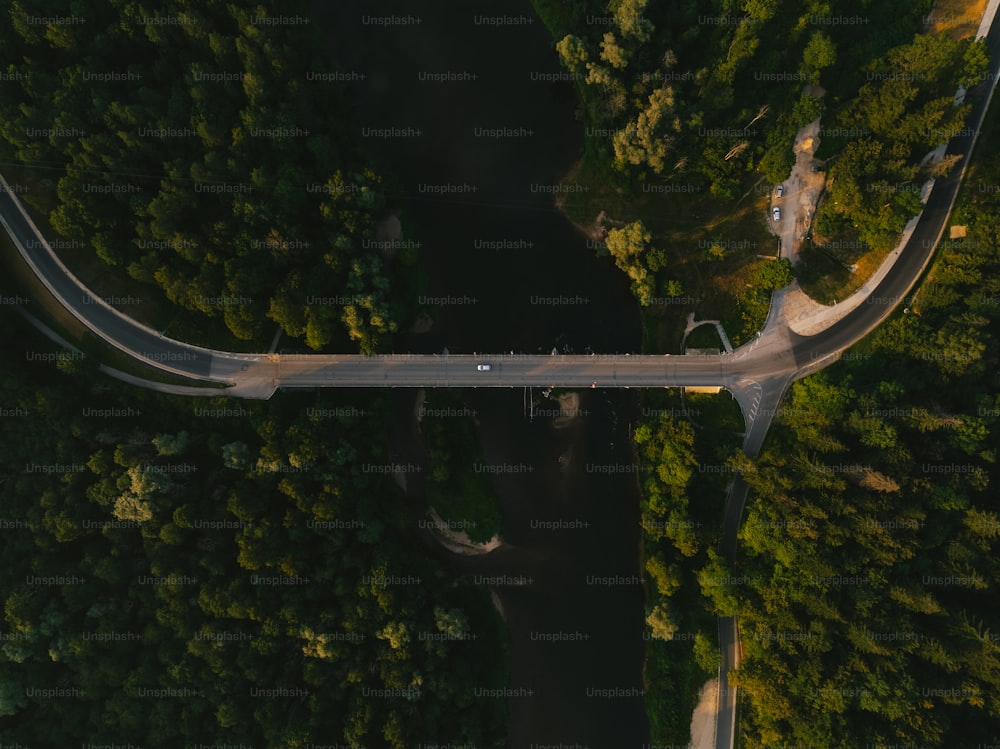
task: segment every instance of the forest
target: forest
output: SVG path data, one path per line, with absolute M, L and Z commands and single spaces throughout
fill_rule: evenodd
M 6 745 L 69 746 L 80 743 L 158 747 L 195 745 L 409 747 L 416 744 L 501 747 L 506 737 L 506 702 L 488 695 L 507 685 L 507 632 L 486 590 L 450 568 L 421 527 L 429 504 L 438 504 L 446 519 L 478 517 L 473 536 L 494 531 L 501 520 L 490 500 L 489 477 L 468 475 L 477 452 L 472 421 L 427 417 L 431 467 L 427 497 L 408 497 L 391 479 L 394 400 L 389 391 L 290 392 L 263 403 L 163 395 L 122 385 L 97 372 L 95 358 L 60 354 L 4 306 L 3 327 L 23 332 L 1 344 L 0 556 L 0 733 Z M 409 310 L 405 282 L 414 258 L 370 249 L 388 210 L 383 177 L 361 142 L 346 89 L 327 83 L 334 64 L 317 30 L 307 24 L 271 23 L 266 8 L 254 3 L 172 1 L 154 6 L 111 0 L 47 11 L 44 23 L 26 3 L 13 1 L 0 28 L 4 81 L 0 91 L 0 157 L 31 185 L 23 199 L 37 211 L 36 193 L 51 194 L 47 226 L 74 253 L 80 238 L 89 238 L 83 251 L 145 295 L 154 293 L 204 319 L 222 320 L 234 338 L 259 342 L 275 324 L 313 349 L 376 351 L 387 348 Z M 454 465 L 442 426 L 460 426 L 469 461 Z M 444 501 L 470 480 L 479 493 L 452 506 Z M 281 15 L 308 17 L 308 3 L 284 3 Z
M 3 346 L 0 477 L 3 622 L 0 626 L 0 736 L 30 746 L 127 743 L 163 747 L 192 743 L 303 747 L 320 741 L 398 749 L 420 743 L 502 747 L 506 705 L 474 694 L 506 685 L 506 633 L 484 589 L 472 585 L 428 552 L 414 528 L 424 515 L 379 469 L 391 462 L 389 392 L 284 393 L 272 402 L 235 405 L 227 399 L 185 399 L 133 390 L 98 375 L 91 361 L 60 357 L 40 338 Z M 953 219 L 967 234 L 947 242 L 910 306 L 829 369 L 796 384 L 759 459 L 743 458 L 732 412 L 670 392 L 646 393 L 634 443 L 642 491 L 643 561 L 647 601 L 647 704 L 653 742 L 685 744 L 694 694 L 719 665 L 714 614 L 739 617 L 746 660 L 730 677 L 741 693 L 740 729 L 747 749 L 792 743 L 849 749 L 867 745 L 970 746 L 1000 742 L 1000 624 L 996 609 L 1000 507 L 995 493 L 1000 289 L 1000 158 L 978 160 Z M 364 250 L 388 209 L 383 175 L 348 128 L 350 101 L 336 86 L 317 97 L 305 74 L 333 70 L 310 28 L 263 23 L 264 9 L 243 2 L 89 3 L 86 24 L 38 24 L 21 0 L 12 0 L 0 36 L 6 66 L 0 94 L 0 156 L 52 177 L 42 181 L 59 199 L 47 220 L 63 238 L 87 237 L 99 262 L 200 316 L 222 319 L 235 338 L 254 340 L 273 322 L 314 349 L 384 350 L 407 315 L 404 258 Z M 753 181 L 785 179 L 795 130 L 816 117 L 852 137 L 829 137 L 822 148 L 832 179 L 816 228 L 823 237 L 856 234 L 874 247 L 888 244 L 915 210 L 921 157 L 959 127 L 966 109 L 950 105 L 956 87 L 977 80 L 986 61 L 982 45 L 919 34 L 930 0 L 899 6 L 854 0 L 806 0 L 797 16 L 777 0 L 533 1 L 566 68 L 579 76 L 580 115 L 588 134 L 585 159 L 613 188 L 634 194 L 645 181 L 692 180 L 718 201 L 733 204 Z M 476 517 L 481 540 L 502 524 L 486 480 L 466 470 L 479 460 L 473 419 L 429 416 L 423 424 L 429 455 L 428 497 L 453 524 Z M 605 243 L 641 300 L 682 295 L 659 238 L 637 220 L 615 228 Z M 733 570 L 714 551 L 726 487 L 737 470 L 752 488 Z M 787 263 L 766 263 L 754 272 L 738 308 L 747 328 L 766 311 L 767 292 L 791 280 Z M 815 23 L 833 15 L 868 19 L 864 25 Z M 22 331 L 24 322 L 0 307 L 0 324 Z M 461 400 L 443 396 L 429 407 L 460 410 Z M 307 15 L 306 4 L 293 0 L 282 12 Z M 983 142 L 1000 136 L 995 116 Z
M 830 165 L 827 192 L 814 222 L 817 242 L 850 239 L 883 252 L 894 243 L 906 222 L 919 211 L 920 186 L 927 178 L 947 173 L 955 160 L 922 165 L 923 157 L 960 130 L 970 104 L 952 105 L 958 87 L 973 88 L 987 68 L 986 44 L 923 31 L 932 2 L 872 3 L 862 0 L 806 0 L 793 9 L 778 0 L 673 0 L 656 4 L 645 0 L 592 0 L 569 4 L 551 0 L 534 0 L 534 6 L 549 30 L 564 68 L 573 75 L 580 102 L 577 113 L 586 135 L 581 174 L 608 189 L 588 201 L 587 221 L 624 195 L 640 206 L 640 218 L 651 224 L 663 209 L 701 215 L 709 195 L 733 212 L 758 186 L 785 182 L 796 159 L 792 149 L 798 129 L 821 117 L 819 158 Z M 667 296 L 681 266 L 699 259 L 682 250 L 664 256 L 664 239 L 613 214 L 606 242 L 621 269 L 633 280 L 633 292 L 644 306 L 656 292 Z M 679 189 L 670 204 L 642 200 L 644 192 Z M 695 278 L 718 269 L 707 267 L 693 274 Z M 671 244 L 684 246 L 673 231 Z
M 827 130 L 832 133 L 855 133 L 861 136 L 851 139 L 830 137 L 831 144 L 821 144 L 821 152 L 833 160 L 828 177 L 828 191 L 817 215 L 816 232 L 826 237 L 853 235 L 874 249 L 888 251 L 894 247 L 906 222 L 921 211 L 920 192 L 923 181 L 946 173 L 955 163 L 954 157 L 931 165 L 920 163 L 925 155 L 961 132 L 971 104 L 953 105 L 958 86 L 969 87 L 985 72 L 985 50 L 980 43 L 961 45 L 946 34 L 916 36 L 911 43 L 892 49 L 867 70 L 867 81 Z
M 433 555 L 415 530 L 426 508 L 407 498 L 379 468 L 390 463 L 390 393 L 359 391 L 288 393 L 265 403 L 169 396 L 124 386 L 97 373 L 91 359 L 58 358 L 45 340 L 26 335 L 22 344 L 4 341 L 0 369 L 3 404 L 0 465 L 0 598 L 0 732 L 6 744 L 56 747 L 89 743 L 158 747 L 204 744 L 298 747 L 321 743 L 409 749 L 416 743 L 502 747 L 506 733 L 505 701 L 476 697 L 477 691 L 506 686 L 506 631 L 484 587 L 474 585 Z M 24 329 L 23 321 L 2 308 L 3 325 Z
M 1000 197 L 980 186 L 1000 184 L 1000 158 L 988 151 L 976 154 L 951 222 L 966 235 L 943 241 L 929 272 L 902 309 L 834 365 L 794 384 L 758 459 L 731 449 L 721 475 L 741 474 L 750 487 L 735 566 L 729 567 L 711 545 L 715 532 L 698 544 L 693 512 L 701 497 L 691 486 L 700 451 L 718 450 L 718 437 L 689 428 L 690 413 L 650 411 L 634 433 L 638 449 L 655 471 L 645 482 L 646 564 L 652 627 L 671 631 L 671 617 L 690 618 L 684 598 L 696 591 L 712 613 L 738 618 L 743 650 L 742 666 L 728 677 L 741 690 L 740 729 L 747 749 L 787 744 L 838 749 L 866 746 L 960 747 L 996 744 L 1000 734 L 1000 619 L 995 603 L 1000 583 L 1000 502 L 995 491 L 1000 402 L 997 347 L 1000 319 Z M 697 638 L 676 659 L 678 669 L 710 666 Z M 1000 134 L 1000 118 L 992 114 L 981 137 L 986 144 Z M 648 546 L 657 533 L 674 545 Z M 684 733 L 671 733 L 670 741 L 683 741 Z M 726 487 L 715 487 L 717 504 Z M 651 644 L 647 668 L 656 654 Z
M 946 131 L 955 115 L 942 119 L 941 86 L 950 98 L 959 84 L 976 81 L 985 56 L 984 45 L 920 34 L 932 2 L 924 0 L 897 7 L 854 0 L 808 0 L 792 13 L 777 0 L 679 0 L 651 4 L 646 0 L 591 0 L 570 5 L 549 0 L 536 0 L 535 7 L 556 39 L 556 48 L 566 69 L 575 74 L 581 96 L 580 117 L 588 127 L 587 159 L 607 177 L 624 184 L 696 174 L 708 181 L 712 195 L 726 202 L 735 198 L 748 173 L 763 172 L 773 183 L 783 180 L 792 165 L 791 144 L 795 131 L 827 110 L 825 119 L 867 115 L 875 125 L 900 115 L 921 112 L 908 123 L 920 136 L 934 136 L 923 130 Z M 900 49 L 915 45 L 910 66 Z M 895 133 L 908 142 L 903 126 L 897 122 Z M 888 121 L 876 134 L 886 135 L 892 128 Z M 861 113 L 865 105 L 874 106 L 875 111 Z
M 647 693 L 646 710 L 650 726 L 650 741 L 655 745 L 686 745 L 690 738 L 691 717 L 701 685 L 717 675 L 720 660 L 716 619 L 708 611 L 698 583 L 697 572 L 706 566 L 714 553 L 727 485 L 732 475 L 728 465 L 729 454 L 739 447 L 738 431 L 743 423 L 739 409 L 729 395 L 686 395 L 673 391 L 649 391 L 642 393 L 642 418 L 633 435 L 640 472 L 643 575 L 646 595 L 647 648 L 644 675 Z
M 393 253 L 366 249 L 386 209 L 381 176 L 372 168 L 358 129 L 330 124 L 352 122 L 351 103 L 343 86 L 319 82 L 333 70 L 324 42 L 314 25 L 268 23 L 267 11 L 256 3 L 174 0 L 149 6 L 123 0 L 97 0 L 64 15 L 82 22 L 40 23 L 28 4 L 11 0 L 0 28 L 0 47 L 5 63 L 0 99 L 0 139 L 5 160 L 45 176 L 34 187 L 59 197 L 47 220 L 59 236 L 69 239 L 90 238 L 87 250 L 124 277 L 158 291 L 172 303 L 204 317 L 221 319 L 236 339 L 254 340 L 271 321 L 315 350 L 333 343 L 369 353 L 378 350 L 398 324 L 402 294 L 393 294 Z M 283 3 L 282 14 L 308 16 L 308 2 Z M 319 297 L 336 303 L 310 303 Z
M 999 583 L 1000 503 L 995 489 L 1000 404 L 997 345 L 1000 328 L 1000 199 L 978 187 L 1000 181 L 1000 159 L 991 151 L 977 152 L 951 222 L 968 230 L 964 237 L 944 241 L 925 281 L 916 290 L 907 313 L 899 312 L 833 368 L 797 383 L 759 460 L 734 462 L 753 490 L 741 536 L 740 574 L 752 581 L 747 587 L 712 597 L 717 610 L 738 613 L 747 658 L 734 681 L 746 691 L 747 747 L 767 746 L 779 740 L 839 748 L 872 745 L 972 746 L 997 743 L 1000 731 L 1000 618 L 995 604 Z M 981 136 L 986 144 L 998 136 L 998 117 L 992 113 Z

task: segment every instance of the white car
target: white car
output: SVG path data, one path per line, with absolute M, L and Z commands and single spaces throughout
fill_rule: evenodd
M 776 189 L 776 197 L 781 198 L 783 195 L 784 190 L 783 185 L 779 184 Z
M 775 206 L 772 210 L 772 213 L 774 221 L 781 221 L 781 212 L 780 207 Z
M 477 365 L 477 371 L 491 371 L 492 365 L 488 363 L 482 363 Z

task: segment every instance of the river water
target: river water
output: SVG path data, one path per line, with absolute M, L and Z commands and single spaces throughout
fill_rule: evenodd
M 550 79 L 561 71 L 550 37 L 525 0 L 493 3 L 363 0 L 330 3 L 316 16 L 326 29 L 339 70 L 363 74 L 365 79 L 349 83 L 365 129 L 409 128 L 420 136 L 368 139 L 372 150 L 405 185 L 397 200 L 407 233 L 415 239 L 430 276 L 430 296 L 444 298 L 433 331 L 404 341 L 410 351 L 548 352 L 552 349 L 606 352 L 639 351 L 639 318 L 625 278 L 606 258 L 599 258 L 553 205 L 552 187 L 579 156 L 583 139 L 571 84 Z M 500 470 L 494 482 L 505 509 L 504 538 L 510 546 L 486 556 L 455 559 L 454 563 L 474 575 L 528 578 L 526 586 L 495 585 L 512 639 L 511 687 L 526 694 L 509 699 L 511 749 L 556 745 L 609 749 L 636 749 L 649 740 L 641 690 L 644 616 L 638 565 L 638 496 L 627 435 L 637 409 L 632 392 L 596 390 L 581 393 L 582 416 L 561 429 L 553 425 L 554 402 L 542 401 L 546 413 L 532 420 L 525 412 L 522 389 L 467 391 L 470 405 L 476 409 L 486 458 Z M 522 23 L 500 26 L 480 21 L 502 15 Z M 402 414 L 412 414 L 411 394 L 399 394 Z M 407 23 L 387 24 L 384 18 L 396 16 Z M 607 466 L 625 467 L 620 473 L 609 473 Z

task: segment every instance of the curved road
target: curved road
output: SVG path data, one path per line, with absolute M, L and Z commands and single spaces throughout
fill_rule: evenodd
M 731 353 L 714 356 L 538 356 L 392 355 L 369 357 L 353 355 L 297 355 L 241 354 L 210 350 L 170 339 L 130 319 L 93 295 L 68 271 L 34 225 L 14 191 L 0 176 L 0 222 L 29 266 L 60 303 L 98 337 L 137 360 L 172 374 L 231 385 L 228 390 L 207 389 L 205 395 L 268 399 L 278 388 L 315 387 L 513 387 L 517 386 L 632 387 L 721 386 L 731 391 L 740 403 L 747 423 L 744 450 L 753 457 L 759 450 L 776 409 L 791 382 L 835 361 L 841 352 L 868 334 L 900 304 L 925 270 L 946 225 L 1000 71 L 1000 36 L 991 22 L 986 37 L 991 56 L 989 86 L 978 92 L 965 131 L 950 142 L 946 153 L 965 156 L 948 177 L 937 180 L 913 234 L 893 267 L 863 304 L 824 331 L 808 337 L 793 333 L 774 315 L 758 338 Z M 716 749 L 732 749 L 735 737 L 736 699 L 726 675 L 739 664 L 738 628 L 734 619 L 720 619 L 721 665 Z M 730 564 L 735 561 L 738 530 L 746 497 L 746 484 L 737 476 L 727 499 L 722 526 L 721 548 Z M 477 371 L 477 363 L 491 362 L 492 371 Z
M 109 344 L 144 363 L 164 371 L 196 379 L 224 382 L 232 387 L 226 393 L 238 397 L 267 398 L 279 388 L 316 387 L 439 386 L 443 387 L 586 386 L 610 387 L 721 386 L 734 392 L 747 412 L 750 404 L 741 392 L 755 383 L 767 389 L 834 360 L 838 353 L 857 342 L 891 313 L 917 280 L 945 226 L 960 180 L 959 170 L 937 181 L 908 246 L 866 303 L 826 330 L 810 337 L 795 334 L 773 319 L 758 338 L 731 353 L 714 356 L 550 356 L 528 355 L 471 356 L 391 355 L 368 357 L 356 355 L 293 355 L 243 354 L 215 351 L 169 339 L 129 318 L 92 294 L 67 270 L 32 223 L 16 194 L 0 178 L 0 221 L 39 279 L 76 318 Z M 972 137 L 965 134 L 951 142 L 949 153 L 969 153 Z M 494 366 L 490 372 L 478 372 L 476 365 L 486 360 Z M 984 110 L 980 99 L 973 117 Z
M 868 334 L 879 324 L 907 297 L 930 262 L 933 251 L 943 235 L 1000 74 L 1000 30 L 995 22 L 998 1 L 990 0 L 979 35 L 986 39 L 990 55 L 989 86 L 976 86 L 970 93 L 977 95 L 963 132 L 949 142 L 946 153 L 964 156 L 947 177 L 937 179 L 915 229 L 892 269 L 858 308 L 816 335 L 804 336 L 788 331 L 791 354 L 796 363 L 796 373 L 777 389 L 777 383 L 771 381 L 771 389 L 762 400 L 766 405 L 759 409 L 760 419 L 749 418 L 743 449 L 749 457 L 758 454 L 771 419 L 790 382 L 818 370 L 836 359 L 842 351 Z M 736 735 L 736 690 L 729 685 L 728 672 L 737 668 L 740 660 L 740 645 L 737 621 L 730 617 L 719 620 L 720 647 L 722 651 L 715 745 L 716 749 L 733 749 Z M 748 488 L 740 476 L 736 474 L 724 510 L 720 547 L 730 566 L 735 562 L 738 532 Z

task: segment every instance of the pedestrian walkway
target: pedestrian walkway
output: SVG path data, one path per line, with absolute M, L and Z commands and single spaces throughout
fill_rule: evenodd
M 976 37 L 977 40 L 985 37 L 988 33 L 991 27 L 1000 5 L 1000 0 L 990 0 L 985 11 L 979 28 Z
M 721 339 L 726 352 L 731 354 L 734 350 L 732 345 L 720 321 L 713 321 Z

